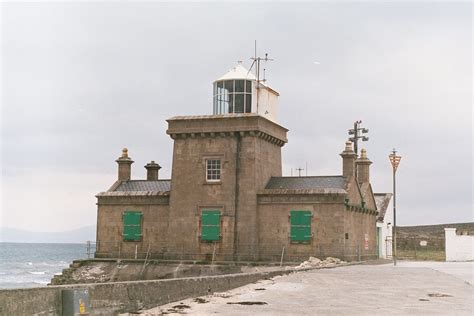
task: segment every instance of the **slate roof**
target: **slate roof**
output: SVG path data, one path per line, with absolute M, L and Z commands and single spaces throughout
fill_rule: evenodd
M 298 189 L 345 189 L 345 178 L 342 176 L 310 176 L 306 177 L 272 177 L 266 185 L 265 189 L 287 189 L 291 190 Z
M 171 180 L 167 179 L 168 180 L 138 180 L 118 181 L 106 192 L 101 192 L 95 196 L 97 197 L 126 196 L 169 196 L 170 191 L 171 187 Z
M 385 214 L 391 199 L 392 195 L 392 193 L 374 193 L 374 197 L 376 204 L 376 205 L 378 212 L 377 221 L 382 222 L 384 221 Z
M 128 181 L 124 181 L 113 191 L 118 192 L 144 191 L 151 192 L 166 192 L 170 191 L 171 184 L 171 180 L 130 180 Z
M 347 193 L 346 188 L 346 179 L 342 176 L 309 176 L 305 177 L 272 177 L 268 182 L 262 194 L 326 194 L 330 193 L 341 194 Z

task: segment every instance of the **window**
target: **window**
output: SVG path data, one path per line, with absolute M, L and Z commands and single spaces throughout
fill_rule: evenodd
M 140 241 L 142 236 L 142 213 L 139 211 L 125 211 L 123 214 L 123 241 Z
M 221 179 L 221 160 L 219 159 L 207 159 L 206 162 L 206 180 L 209 182 L 219 182 Z
M 220 210 L 202 210 L 201 215 L 201 241 L 219 241 L 220 239 L 221 218 L 221 214 Z
M 214 95 L 213 114 L 242 113 L 251 113 L 252 86 L 252 82 L 249 80 L 225 80 L 214 83 Z
M 290 213 L 290 223 L 291 227 L 290 232 L 290 238 L 292 242 L 299 243 L 305 243 L 310 242 L 312 237 L 311 228 L 312 215 L 311 211 L 301 210 L 291 210 Z

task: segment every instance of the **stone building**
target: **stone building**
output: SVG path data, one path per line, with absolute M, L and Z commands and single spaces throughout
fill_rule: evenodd
M 333 256 L 349 260 L 377 257 L 376 226 L 377 212 L 369 172 L 371 162 L 363 149 L 359 158 L 354 152 L 351 143 L 347 142 L 342 153 L 341 175 L 330 176 L 282 177 L 281 149 L 287 142 L 287 129 L 277 123 L 278 92 L 259 80 L 240 64 L 214 82 L 213 115 L 175 117 L 168 119 L 167 133 L 174 142 L 171 179 L 159 179 L 159 165 L 153 161 L 146 165 L 147 180 L 134 180 L 131 176 L 132 161 L 125 148 L 118 160 L 118 179 L 109 190 L 98 194 L 97 239 L 96 257 L 153 258 L 181 260 L 257 261 L 294 261 L 313 256 Z

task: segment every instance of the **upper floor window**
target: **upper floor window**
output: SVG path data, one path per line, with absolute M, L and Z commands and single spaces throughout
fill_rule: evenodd
M 206 162 L 206 180 L 209 182 L 219 182 L 221 179 L 221 160 L 219 159 L 207 159 Z
M 251 113 L 252 87 L 252 82 L 249 80 L 222 80 L 214 83 L 213 114 L 242 113 Z

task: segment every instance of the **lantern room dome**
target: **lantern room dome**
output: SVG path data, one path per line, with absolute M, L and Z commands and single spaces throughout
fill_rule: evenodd
M 216 80 L 217 81 L 227 80 L 238 79 L 256 80 L 256 79 L 255 75 L 243 66 L 241 61 L 239 61 L 238 64 L 231 69 L 225 74 Z

